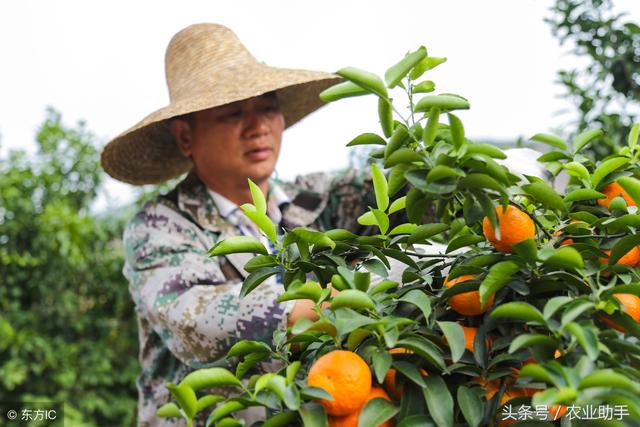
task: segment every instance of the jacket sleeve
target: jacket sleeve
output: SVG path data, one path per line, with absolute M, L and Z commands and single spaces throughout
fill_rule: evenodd
M 140 317 L 145 318 L 169 350 L 182 362 L 191 367 L 216 360 L 224 356 L 229 347 L 239 340 L 248 339 L 270 342 L 275 329 L 285 329 L 288 314 L 293 306 L 289 303 L 281 304 L 275 301 L 281 291 L 280 285 L 263 283 L 243 299 L 238 296 L 241 286 L 240 280 L 226 280 L 220 263 L 221 257 L 212 258 L 206 254 L 215 241 L 193 223 L 166 204 L 157 201 L 147 205 L 129 224 L 124 232 L 125 262 L 124 272 L 130 283 L 130 290 Z

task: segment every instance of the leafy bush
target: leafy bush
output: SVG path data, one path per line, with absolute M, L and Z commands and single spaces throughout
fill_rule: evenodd
M 65 403 L 66 425 L 104 426 L 109 425 L 133 425 L 136 403 L 135 379 L 138 373 L 136 324 L 126 282 L 121 273 L 123 257 L 119 242 L 122 231 L 124 215 L 93 215 L 89 208 L 95 200 L 103 176 L 99 166 L 99 153 L 93 145 L 94 138 L 81 123 L 75 128 L 65 127 L 58 112 L 50 110 L 37 135 L 38 153 L 32 158 L 22 151 L 12 151 L 6 159 L 0 159 L 0 329 L 0 401 L 61 401 Z

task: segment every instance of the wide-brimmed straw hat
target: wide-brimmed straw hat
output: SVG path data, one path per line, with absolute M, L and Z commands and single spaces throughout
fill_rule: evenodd
M 321 91 L 340 81 L 339 77 L 329 73 L 305 70 L 278 68 L 265 65 L 254 58 L 231 30 L 221 25 L 213 24 L 196 24 L 183 29 L 172 38 L 166 51 L 165 62 L 166 78 L 171 104 L 152 113 L 108 143 L 102 152 L 101 161 L 104 170 L 115 179 L 137 185 L 159 183 L 189 171 L 192 166 L 191 159 L 182 155 L 169 130 L 169 119 L 189 113 L 223 105 L 275 91 L 288 128 L 324 104 L 317 96 Z

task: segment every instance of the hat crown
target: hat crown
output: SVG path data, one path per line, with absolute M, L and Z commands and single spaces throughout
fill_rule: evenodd
M 168 89 L 171 102 L 200 95 L 204 87 L 213 90 L 224 74 L 233 73 L 244 65 L 252 64 L 256 65 L 257 61 L 229 28 L 218 24 L 194 24 L 177 33 L 171 40 L 167 48 L 165 59 L 165 70 Z

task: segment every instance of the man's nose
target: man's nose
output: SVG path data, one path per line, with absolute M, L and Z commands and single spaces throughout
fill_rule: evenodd
M 267 113 L 260 111 L 251 111 L 247 113 L 246 117 L 245 136 L 249 138 L 259 137 L 268 133 L 269 131 L 268 120 Z

